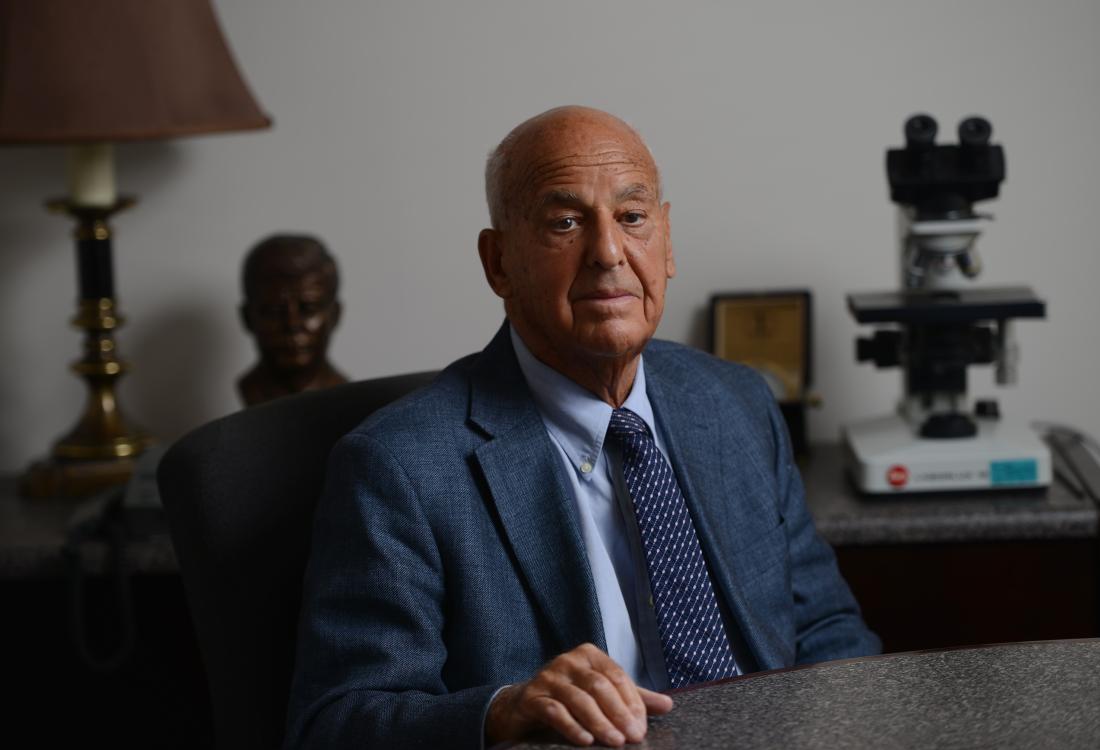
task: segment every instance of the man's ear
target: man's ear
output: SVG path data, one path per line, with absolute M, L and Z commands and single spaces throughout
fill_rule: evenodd
M 342 303 L 338 300 L 334 300 L 330 308 L 329 317 L 329 329 L 331 330 L 336 328 L 339 323 L 342 316 Z
M 675 262 L 671 238 L 670 213 L 670 203 L 666 202 L 662 205 L 664 240 L 666 251 L 666 278 L 670 279 L 676 276 L 676 272 Z
M 503 263 L 503 234 L 497 229 L 485 228 L 479 233 L 478 242 L 478 250 L 486 279 L 490 286 L 497 295 L 503 299 L 507 299 L 511 296 L 512 288 Z

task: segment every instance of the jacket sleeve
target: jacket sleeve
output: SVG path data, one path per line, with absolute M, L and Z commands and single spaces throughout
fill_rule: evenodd
M 487 685 L 449 693 L 441 675 L 448 654 L 442 637 L 445 576 L 435 538 L 408 475 L 389 450 L 367 434 L 354 433 L 339 441 L 330 458 L 326 487 L 316 512 L 310 561 L 305 576 L 295 672 L 288 711 L 287 748 L 352 748 L 395 747 L 480 748 L 483 743 L 484 714 L 498 686 Z
M 806 505 L 803 485 L 793 457 L 786 425 L 774 400 L 768 393 L 767 398 L 775 448 L 775 469 L 781 514 L 786 521 L 796 636 L 796 664 L 802 664 L 881 653 L 881 641 L 868 629 L 861 616 L 858 604 L 840 573 L 832 549 L 817 532 Z

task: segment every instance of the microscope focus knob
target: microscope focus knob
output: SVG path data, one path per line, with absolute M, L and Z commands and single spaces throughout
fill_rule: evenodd
M 980 399 L 975 402 L 974 409 L 976 417 L 989 420 L 997 420 L 1001 417 L 998 403 L 995 399 Z
M 858 362 L 871 361 L 879 368 L 897 366 L 900 362 L 900 354 L 902 335 L 900 331 L 892 330 L 877 330 L 871 338 L 861 337 L 856 340 L 856 358 Z

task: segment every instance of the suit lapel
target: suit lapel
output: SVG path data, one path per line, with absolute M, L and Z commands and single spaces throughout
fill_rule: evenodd
M 714 396 L 684 386 L 683 379 L 662 368 L 660 357 L 645 360 L 647 391 L 671 459 L 672 464 L 692 517 L 712 577 L 749 648 L 759 663 L 767 663 L 771 649 L 766 629 L 757 622 L 739 577 L 729 553 L 750 545 L 753 540 L 739 531 L 741 517 L 758 512 L 743 482 L 730 480 L 729 474 L 737 472 L 739 448 L 733 436 L 727 433 L 714 406 Z
M 512 553 L 533 597 L 559 641 L 559 650 L 565 650 L 589 640 L 606 649 L 599 609 L 586 552 L 580 535 L 574 501 L 563 474 L 561 463 L 528 390 L 511 345 L 506 323 L 487 347 L 471 375 L 470 419 L 490 437 L 475 453 Z

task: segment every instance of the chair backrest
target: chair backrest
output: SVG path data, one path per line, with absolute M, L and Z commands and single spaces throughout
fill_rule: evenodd
M 158 481 L 210 689 L 216 746 L 224 748 L 275 748 L 281 746 L 293 663 L 303 575 L 309 553 L 313 514 L 323 486 L 327 457 L 334 443 L 376 409 L 431 381 L 435 374 L 427 372 L 364 381 L 286 397 L 218 419 L 184 436 L 167 451 L 158 470 Z

